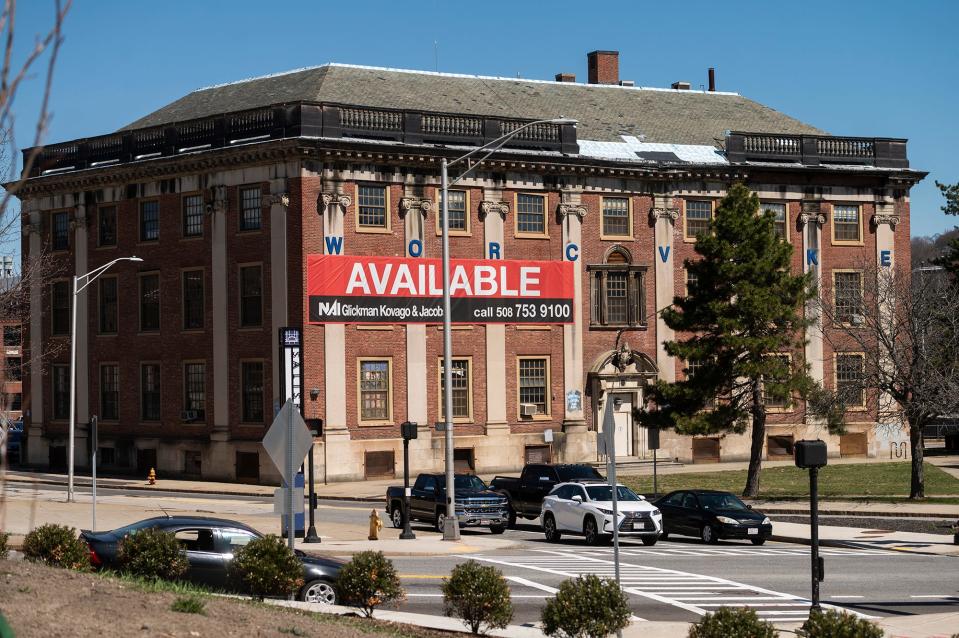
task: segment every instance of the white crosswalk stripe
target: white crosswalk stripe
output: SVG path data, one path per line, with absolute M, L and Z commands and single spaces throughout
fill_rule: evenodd
M 785 620 L 804 620 L 808 615 L 810 601 L 806 598 L 715 577 L 662 568 L 621 563 L 620 575 L 623 588 L 627 593 L 653 600 L 701 615 L 725 605 L 753 607 L 759 616 Z M 495 556 L 473 555 L 475 560 L 568 577 L 575 577 L 589 574 L 612 579 L 616 573 L 613 561 L 597 557 L 595 551 L 578 551 L 536 550 L 532 554 Z
M 695 546 L 683 547 L 657 546 L 652 547 L 634 548 L 625 547 L 621 548 L 621 554 L 625 556 L 647 557 L 651 556 L 668 557 L 695 557 L 740 556 L 746 557 L 763 556 L 795 556 L 808 557 L 810 549 L 805 546 L 779 547 L 699 547 Z M 881 549 L 821 547 L 820 554 L 824 556 L 843 557 L 872 556 L 904 556 L 902 552 Z M 577 554 L 597 556 L 611 556 L 612 548 L 590 548 L 586 549 L 576 548 Z

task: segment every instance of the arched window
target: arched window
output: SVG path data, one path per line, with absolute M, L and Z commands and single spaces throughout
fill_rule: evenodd
M 632 266 L 632 258 L 628 250 L 621 246 L 615 246 L 607 252 L 603 264 L 586 266 L 591 275 L 591 311 L 590 322 L 591 326 L 623 327 L 645 325 L 646 321 L 645 308 L 645 278 L 646 266 Z

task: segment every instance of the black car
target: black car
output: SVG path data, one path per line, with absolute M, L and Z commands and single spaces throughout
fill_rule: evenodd
M 236 549 L 263 535 L 241 522 L 218 518 L 174 516 L 149 518 L 108 532 L 81 531 L 80 538 L 89 545 L 91 563 L 95 569 L 117 568 L 117 550 L 119 541 L 127 535 L 144 529 L 155 528 L 174 533 L 189 563 L 185 579 L 218 590 L 236 590 L 236 585 L 228 580 L 227 569 Z M 297 594 L 300 601 L 336 604 L 335 581 L 343 563 L 329 559 L 309 556 L 299 550 L 295 551 L 303 566 L 304 585 Z
M 654 503 L 663 513 L 663 532 L 661 536 L 664 540 L 670 534 L 697 536 L 707 543 L 715 543 L 722 539 L 748 539 L 755 545 L 762 545 L 772 535 L 772 525 L 769 518 L 745 504 L 732 493 L 712 490 L 682 490 L 671 492 Z

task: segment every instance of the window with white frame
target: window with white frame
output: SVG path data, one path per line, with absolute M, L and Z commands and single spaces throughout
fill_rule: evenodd
M 841 353 L 836 355 L 836 391 L 848 407 L 860 407 L 865 405 L 864 370 L 864 355 L 858 354 Z
M 630 264 L 630 257 L 623 249 L 615 248 L 608 255 L 605 264 L 587 266 L 591 281 L 591 306 L 590 323 L 594 326 L 632 326 L 645 324 L 645 266 L 634 266 Z
M 451 232 L 457 231 L 462 232 L 468 232 L 468 227 L 467 196 L 466 191 L 452 190 L 448 192 L 448 203 L 447 205 L 449 217 L 448 227 Z M 442 193 L 439 200 L 441 204 L 437 218 L 440 230 L 442 227 Z
M 205 362 L 189 362 L 184 364 L 183 372 L 184 382 L 184 402 L 183 406 L 185 411 L 194 413 L 196 422 L 205 420 Z
M 454 419 L 466 420 L 471 418 L 471 381 L 470 360 L 465 358 L 454 358 L 451 362 L 451 383 L 452 415 Z M 445 418 L 445 378 L 443 362 L 441 358 L 439 366 L 439 401 L 441 418 Z
M 241 420 L 246 423 L 262 423 L 264 419 L 264 367 L 262 361 L 242 361 L 241 366 L 241 393 L 242 397 L 241 412 Z
M 203 234 L 203 220 L 205 205 L 201 195 L 189 195 L 184 197 L 182 201 L 183 215 L 183 227 L 182 231 L 184 237 L 201 237 Z
M 52 228 L 51 232 L 52 246 L 52 250 L 69 250 L 69 216 L 67 212 L 58 212 L 52 214 Z
M 159 205 L 157 201 L 149 201 L 140 203 L 140 242 L 155 241 L 159 240 Z
M 845 324 L 854 324 L 861 319 L 863 311 L 862 306 L 862 273 L 855 271 L 838 271 L 833 273 L 834 283 L 835 322 Z
M 161 412 L 160 407 L 160 364 L 150 363 L 148 364 L 141 364 L 140 395 L 141 393 L 141 419 L 145 421 L 159 421 Z
M 240 189 L 240 231 L 260 230 L 262 221 L 262 207 L 261 190 L 259 186 L 253 186 Z
M 690 240 L 694 239 L 699 235 L 708 232 L 712 213 L 712 202 L 708 200 L 685 200 L 685 239 Z
M 604 197 L 602 200 L 602 235 L 612 237 L 627 237 L 631 236 L 631 224 L 628 198 L 610 197 Z
M 542 235 L 546 233 L 545 197 L 541 195 L 519 193 L 516 197 L 516 230 L 518 234 L 533 234 Z
M 839 242 L 857 242 L 861 241 L 860 207 L 857 205 L 833 205 L 833 240 Z
M 357 187 L 358 198 L 357 207 L 358 217 L 357 222 L 360 229 L 367 228 L 377 228 L 384 229 L 388 228 L 387 191 L 384 185 L 362 184 Z
M 785 203 L 763 202 L 760 209 L 764 212 L 771 212 L 773 216 L 774 229 L 777 235 L 784 241 L 788 241 L 787 216 L 787 208 Z
M 390 420 L 390 413 L 391 365 L 389 360 L 361 359 L 359 365 L 360 420 L 380 422 Z
M 549 415 L 548 387 L 549 377 L 549 366 L 548 359 L 544 357 L 521 357 L 518 361 L 518 380 L 519 400 L 522 415 L 522 405 L 535 405 L 537 415 Z

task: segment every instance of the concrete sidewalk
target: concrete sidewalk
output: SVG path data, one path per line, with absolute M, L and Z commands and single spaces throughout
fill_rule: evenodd
M 864 529 L 847 527 L 819 525 L 820 544 L 830 546 L 855 547 L 901 551 L 959 557 L 959 545 L 952 543 L 952 536 L 919 533 Z M 805 544 L 810 542 L 810 526 L 805 524 L 780 522 L 773 521 L 773 540 Z
M 917 615 L 883 618 L 875 621 L 891 638 L 949 638 L 959 626 L 959 612 L 954 613 Z M 438 616 L 387 610 L 377 610 L 374 615 L 375 619 L 451 632 L 469 633 L 459 619 Z M 624 638 L 686 638 L 691 624 L 685 622 L 635 621 L 623 631 Z M 356 610 L 348 607 L 323 605 L 293 601 L 269 600 L 270 604 L 309 611 L 341 615 L 355 614 Z M 490 631 L 488 635 L 503 638 L 546 638 L 537 624 L 511 625 L 503 629 Z M 778 623 L 774 626 L 786 635 L 794 633 L 802 624 L 792 622 Z

